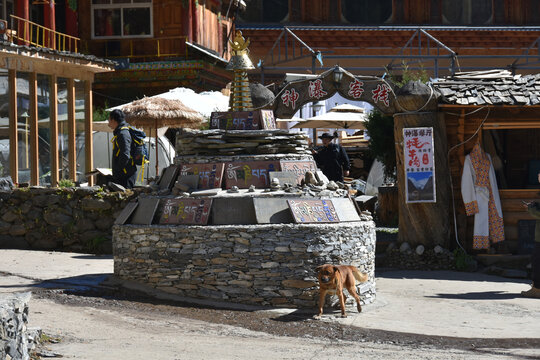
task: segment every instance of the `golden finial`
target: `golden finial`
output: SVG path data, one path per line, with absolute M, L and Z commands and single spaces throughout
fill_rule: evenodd
M 239 55 L 246 53 L 247 53 L 247 49 L 250 43 L 250 40 L 245 40 L 240 30 L 237 30 L 234 38 L 231 42 L 230 40 L 231 48 Z

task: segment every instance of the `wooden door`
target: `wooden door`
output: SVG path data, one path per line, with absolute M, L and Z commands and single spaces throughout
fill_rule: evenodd
M 181 1 L 159 0 L 154 2 L 154 32 L 156 41 L 159 41 L 159 50 L 160 54 L 178 54 L 180 55 L 185 53 L 185 39 L 183 36 L 182 16 L 184 10 Z

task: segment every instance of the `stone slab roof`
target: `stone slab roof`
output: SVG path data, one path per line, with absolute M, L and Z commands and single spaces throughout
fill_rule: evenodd
M 81 61 L 86 61 L 106 67 L 113 68 L 118 64 L 114 61 L 96 57 L 97 56 L 65 51 L 54 50 L 49 48 L 20 45 L 5 41 L 0 41 L 0 50 L 7 52 L 30 56 L 34 54 L 44 57 L 56 57 L 60 56 L 69 59 Z
M 523 106 L 540 104 L 540 74 L 528 75 L 512 75 L 510 71 L 504 70 L 493 70 L 489 71 L 458 73 L 453 77 L 439 79 L 433 83 L 434 89 L 438 90 L 442 96 L 440 100 L 444 103 L 463 105 L 519 105 Z

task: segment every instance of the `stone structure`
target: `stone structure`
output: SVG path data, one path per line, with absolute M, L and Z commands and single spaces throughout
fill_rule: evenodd
M 28 316 L 28 303 L 31 296 L 30 292 L 18 293 L 0 295 L 0 359 L 26 360 L 30 359 L 29 353 L 35 346 L 39 342 L 40 330 L 31 330 L 27 328 Z
M 374 266 L 375 262 L 375 227 L 370 215 L 361 215 L 361 221 L 329 224 L 294 224 L 195 226 L 139 226 L 133 225 L 113 226 L 114 240 L 113 246 L 115 275 L 122 279 L 138 282 L 166 292 L 194 298 L 205 298 L 238 303 L 290 307 L 314 307 L 317 301 L 318 287 L 315 268 L 325 263 L 354 265 L 369 275 L 369 282 L 357 285 L 363 303 L 371 303 L 375 298 Z
M 272 154 L 291 154 L 312 155 L 308 148 L 308 135 L 301 133 L 291 133 L 287 130 L 237 130 L 230 131 L 215 129 L 202 131 L 198 130 L 182 129 L 177 132 L 176 141 L 176 148 L 178 156 L 188 156 L 192 155 L 201 156 L 208 155 L 213 156 L 218 155 L 243 155 L 247 154 L 251 155 Z
M 111 192 L 105 191 L 99 186 L 87 188 L 46 188 L 40 187 L 20 188 L 9 191 L 0 191 L 0 248 L 23 248 L 88 252 L 111 253 L 112 226 L 115 218 L 130 200 L 136 197 L 142 192 L 149 191 L 145 189 L 137 189 L 124 192 Z

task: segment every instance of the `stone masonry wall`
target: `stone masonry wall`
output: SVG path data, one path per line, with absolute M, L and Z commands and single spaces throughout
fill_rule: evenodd
M 114 273 L 121 279 L 138 282 L 166 292 L 194 298 L 202 298 L 239 303 L 291 307 L 313 307 L 317 304 L 318 288 L 315 267 L 326 263 L 358 266 L 360 270 L 369 274 L 369 282 L 357 285 L 364 303 L 371 303 L 375 297 L 374 269 L 375 265 L 375 227 L 371 217 L 363 215 L 362 221 L 336 224 L 291 224 L 204 226 L 160 226 L 114 225 L 113 232 Z
M 28 312 L 28 303 L 32 294 L 29 291 L 24 293 L 4 294 L 0 294 L 0 359 L 26 360 L 30 359 L 29 352 L 34 346 L 36 340 L 32 338 L 32 334 L 27 330 Z
M 42 249 L 107 253 L 111 253 L 112 226 L 116 217 L 130 200 L 147 189 L 129 190 L 125 192 L 113 192 L 103 191 L 100 186 L 80 188 L 50 188 L 38 187 L 20 188 L 9 191 L 0 191 L 0 248 Z

